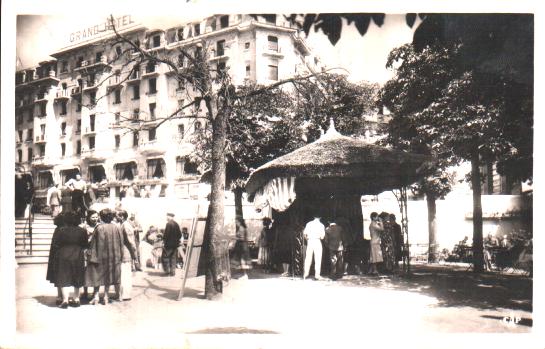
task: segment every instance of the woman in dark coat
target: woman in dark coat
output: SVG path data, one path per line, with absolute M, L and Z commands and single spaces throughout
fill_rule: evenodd
M 54 233 L 50 250 L 50 257 L 48 266 L 47 279 L 55 284 L 56 287 L 61 289 L 61 295 L 62 299 L 59 307 L 66 309 L 69 303 L 69 287 L 74 286 L 74 300 L 72 304 L 75 306 L 80 306 L 80 288 L 84 282 L 84 273 L 85 269 L 84 260 L 84 250 L 87 246 L 87 232 L 82 228 L 77 226 L 79 223 L 79 216 L 71 212 L 64 214 L 64 226 L 57 227 Z
M 64 219 L 65 213 L 61 212 L 60 214 L 55 217 L 53 221 L 56 227 L 52 237 L 48 259 L 48 265 L 46 275 L 46 279 L 52 283 L 54 283 L 56 279 L 56 272 L 57 258 L 58 244 L 57 246 L 59 228 L 64 225 Z M 61 287 L 57 287 L 57 297 L 56 304 L 59 305 L 62 303 L 62 292 Z
M 123 238 L 121 230 L 118 225 L 112 222 L 115 216 L 115 211 L 108 209 L 102 209 L 99 214 L 102 223 L 97 226 L 91 239 L 88 254 L 88 262 L 85 281 L 85 286 L 94 287 L 94 296 L 90 304 L 97 304 L 99 301 L 99 290 L 100 286 L 104 286 L 104 304 L 108 304 L 109 300 L 108 293 L 110 285 L 114 285 L 117 298 L 119 295 L 119 288 L 121 279 L 121 265 L 123 254 Z

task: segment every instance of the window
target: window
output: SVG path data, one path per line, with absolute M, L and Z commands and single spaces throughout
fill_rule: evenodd
M 226 69 L 226 63 L 224 62 L 218 62 L 217 67 L 217 72 L 219 77 L 221 77 L 224 73 L 225 75 Z
M 67 124 L 66 122 L 62 122 L 61 125 L 61 136 L 65 136 L 66 134 L 66 128 Z
M 217 26 L 217 25 L 216 21 L 217 22 L 215 17 L 211 19 L 209 23 L 210 23 L 210 27 L 212 31 L 215 31 Z
M 53 182 L 52 175 L 50 171 L 42 171 L 38 173 L 37 180 L 37 187 L 41 189 L 44 189 L 50 187 Z
M 18 152 L 18 162 L 22 162 L 23 153 L 21 149 L 20 149 L 16 152 Z
M 65 143 L 61 143 L 61 156 L 64 157 L 66 153 L 66 145 Z
M 46 105 L 45 103 L 41 103 L 39 107 L 40 109 L 40 117 L 45 117 L 46 115 Z
M 156 85 L 156 79 L 154 78 L 150 79 L 149 78 L 148 85 L 149 85 L 148 88 L 149 94 L 155 94 L 157 92 Z
M 100 62 L 102 58 L 103 52 L 101 51 L 97 52 L 96 52 L 95 56 L 95 60 L 96 62 Z
M 23 140 L 23 132 L 22 130 L 18 130 L 18 142 L 22 142 Z
M 82 56 L 78 57 L 78 58 L 76 62 L 76 67 L 81 67 L 82 65 L 82 63 L 84 60 L 83 56 Z
M 33 139 L 33 128 L 29 128 L 31 129 L 28 129 L 27 134 L 27 139 L 25 140 L 29 141 L 32 141 Z
M 64 99 L 63 102 L 62 100 L 60 106 L 61 108 L 60 115 L 66 115 L 67 113 L 67 103 Z
M 44 157 L 45 155 L 45 144 L 40 144 L 39 147 L 39 153 L 41 157 Z
M 244 49 L 247 50 L 250 48 L 250 42 L 246 42 L 244 45 Z
M 61 73 L 67 72 L 68 70 L 68 62 L 66 61 L 62 61 L 61 64 Z
M 147 161 L 147 177 L 148 179 L 159 178 L 163 178 L 165 175 L 165 163 L 163 159 L 150 159 L 148 160 Z
M 152 128 L 148 130 L 148 140 L 150 141 L 154 141 L 156 138 L 156 128 Z
M 146 73 L 151 73 L 155 72 L 155 70 L 156 66 L 154 62 L 149 62 L 146 66 Z
M 154 37 L 153 35 L 152 42 L 152 47 L 155 48 L 160 46 L 161 40 L 160 35 L 155 35 Z
M 184 39 L 184 30 L 183 28 L 179 28 L 177 31 L 177 40 L 180 41 Z
M 139 133 L 136 131 L 134 131 L 133 134 L 133 147 L 137 147 L 139 142 Z
M 90 74 L 88 80 L 87 79 L 88 85 L 86 86 L 94 86 L 95 84 L 96 79 L 94 78 L 96 78 L 95 74 Z
M 23 116 L 26 112 L 27 116 L 27 122 L 32 122 L 34 117 L 33 116 L 31 112 L 27 111 L 23 111 Z
M 116 89 L 114 92 L 114 104 L 117 104 L 121 103 L 121 91 L 120 89 Z
M 89 137 L 88 143 L 89 147 L 90 150 L 95 149 L 95 138 L 96 137 L 93 136 Z
M 225 53 L 225 40 L 221 40 L 216 43 L 216 56 L 223 56 Z
M 150 120 L 155 120 L 156 118 L 155 109 L 156 111 L 156 103 L 150 103 L 149 106 L 149 110 Z
M 195 121 L 194 126 L 194 131 L 196 132 L 201 129 L 202 126 L 200 121 Z
M 96 104 L 96 93 L 95 91 L 91 91 L 90 94 L 90 104 Z
M 29 162 L 32 161 L 33 155 L 33 150 L 32 148 L 28 148 L 28 160 Z
M 44 124 L 40 125 L 40 132 L 42 137 L 42 141 L 43 140 L 45 136 L 45 132 L 46 126 L 47 125 Z
M 76 112 L 81 112 L 82 105 L 81 104 L 81 100 L 80 98 L 82 97 L 77 97 L 76 99 L 75 97 L 76 107 Z
M 122 50 L 120 46 L 116 46 L 115 50 L 117 58 L 118 56 L 119 58 L 122 54 Z
M 96 116 L 95 114 L 91 114 L 89 117 L 90 123 L 90 132 L 94 132 L 95 130 L 95 122 Z
M 120 122 L 120 112 L 116 112 L 114 115 L 114 119 L 116 124 L 119 124 Z
M 133 99 L 136 100 L 140 98 L 140 87 L 137 85 L 136 84 L 133 88 Z
M 200 35 L 200 24 L 195 24 L 193 28 L 194 30 L 194 36 L 196 36 Z
M 193 56 L 197 59 L 200 59 L 202 55 L 202 47 L 198 46 L 197 45 L 195 52 L 195 56 Z
M 183 137 L 185 132 L 185 128 L 184 124 L 179 124 L 178 127 L 178 134 Z
M 269 65 L 268 68 L 268 79 L 271 80 L 278 80 L 278 66 L 276 65 Z
M 267 23 L 276 24 L 276 14 L 267 14 L 263 15 L 264 18 Z
M 77 120 L 76 129 L 76 134 L 80 134 L 81 132 L 81 126 L 82 124 L 81 119 L 79 119 Z
M 274 36 L 268 36 L 268 50 L 278 52 L 278 38 Z
M 177 157 L 176 160 L 176 168 L 177 174 L 178 176 L 191 175 L 199 175 L 198 166 L 196 163 L 191 161 L 188 157 Z
M 79 140 L 77 140 L 76 145 L 76 154 L 79 155 L 81 154 L 81 141 Z
M 250 65 L 246 65 L 246 77 L 248 77 L 248 79 L 251 75 L 251 67 Z
M 139 77 L 140 70 L 140 66 L 139 65 L 135 65 L 131 71 L 130 78 L 130 80 L 138 79 Z
M 118 149 L 119 149 L 120 145 L 120 135 L 115 135 L 115 148 Z
M 229 16 L 227 15 L 225 15 L 220 17 L 220 28 L 224 28 L 228 27 L 229 23 Z
M 134 180 L 137 174 L 137 166 L 135 162 L 130 162 L 126 163 L 119 163 L 114 165 L 116 180 Z
M 134 109 L 133 112 L 133 118 L 132 116 L 133 121 L 138 121 L 139 119 L 139 109 L 137 108 L 138 109 Z
M 89 181 L 92 183 L 98 183 L 102 181 L 102 180 L 106 178 L 106 176 L 104 168 L 102 165 L 97 165 L 93 166 L 89 166 L 89 172 L 88 170 L 89 177 Z

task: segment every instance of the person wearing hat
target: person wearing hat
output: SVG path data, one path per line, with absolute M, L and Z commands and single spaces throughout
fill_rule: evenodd
M 180 240 L 182 235 L 180 228 L 178 224 L 174 219 L 174 213 L 169 213 L 167 215 L 167 223 L 164 231 L 163 242 L 164 246 L 162 260 L 163 258 L 163 265 L 165 272 L 165 276 L 175 276 L 177 254 L 178 248 L 180 244 Z
M 304 236 L 307 241 L 307 245 L 304 266 L 304 278 L 308 278 L 313 257 L 315 262 L 315 280 L 322 280 L 321 274 L 322 245 L 321 240 L 324 239 L 325 233 L 325 227 L 321 222 L 319 216 L 315 215 L 313 220 L 307 223 L 303 232 Z

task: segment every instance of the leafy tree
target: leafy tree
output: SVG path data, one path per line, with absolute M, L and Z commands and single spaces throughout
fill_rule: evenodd
M 391 144 L 402 138 L 401 146 L 416 148 L 431 153 L 441 160 L 438 169 L 463 161 L 471 161 L 471 180 L 473 195 L 473 221 L 474 225 L 473 242 L 475 272 L 483 271 L 481 187 L 480 166 L 484 161 L 501 161 L 505 159 L 532 159 L 532 140 L 533 110 L 528 98 L 516 98 L 530 93 L 528 87 L 510 79 L 509 74 L 488 74 L 484 72 L 470 69 L 463 58 L 464 44 L 460 44 L 427 46 L 420 50 L 411 45 L 406 45 L 392 51 L 389 57 L 387 66 L 396 70 L 396 76 L 385 85 L 381 93 L 381 100 L 393 113 L 388 140 Z M 509 91 L 518 90 L 517 96 L 513 97 Z M 531 176 L 531 172 L 522 174 L 521 178 Z M 523 134 L 525 141 L 518 139 Z

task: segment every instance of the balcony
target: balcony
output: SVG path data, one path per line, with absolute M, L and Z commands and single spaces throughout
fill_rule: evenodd
M 40 93 L 36 95 L 34 99 L 34 103 L 45 103 L 47 102 L 47 98 L 45 93 Z
M 161 155 L 165 153 L 166 151 L 166 147 L 161 143 L 156 140 L 151 140 L 153 141 L 141 141 L 138 148 L 139 152 L 143 154 L 144 155 Z
M 102 56 L 97 60 L 84 60 L 79 63 L 74 70 L 75 72 L 82 71 L 82 72 L 86 71 L 86 72 L 102 70 L 106 69 L 110 69 L 112 68 L 111 64 L 108 63 L 107 58 L 106 56 Z
M 81 87 L 77 86 L 77 87 L 72 88 L 70 92 L 72 97 L 73 96 L 80 94 L 82 91 Z
M 85 127 L 84 131 L 83 136 L 91 136 L 96 134 L 96 128 L 94 127 Z
M 284 53 L 282 52 L 282 48 L 277 45 L 275 45 L 271 43 L 268 43 L 270 44 L 264 46 L 263 49 L 263 55 L 266 55 L 279 58 L 283 58 L 284 57 Z
M 84 146 L 81 151 L 81 159 L 83 159 L 89 161 L 104 161 L 111 155 L 107 151 L 94 149 L 96 148 L 90 149 Z
M 217 51 L 213 50 L 213 57 L 211 57 L 210 56 L 209 61 L 214 62 L 219 61 L 223 61 L 229 59 L 228 52 L 228 50 L 227 49 L 223 49 Z
M 16 85 L 16 90 L 24 89 L 30 86 L 38 85 L 43 86 L 55 86 L 61 81 L 56 77 L 56 73 L 54 70 L 50 70 L 47 74 L 42 74 L 40 75 L 35 72 L 31 75 L 27 75 L 24 83 Z
M 98 81 L 96 80 L 84 80 L 83 90 L 84 92 L 96 90 L 98 87 Z
M 146 68 L 143 74 L 142 73 L 142 78 L 147 78 L 151 77 L 158 76 L 158 66 L 156 65 L 152 65 L 154 66 L 149 67 L 151 66 L 146 67 Z
M 46 143 L 46 139 L 45 135 L 39 135 L 35 137 L 35 143 L 38 144 Z
M 133 83 L 137 83 L 140 82 L 141 75 L 139 71 L 135 71 L 127 78 L 126 82 L 129 84 Z
M 61 91 L 57 91 L 55 99 L 60 100 L 66 100 L 70 99 L 70 91 L 68 90 L 59 90 Z

